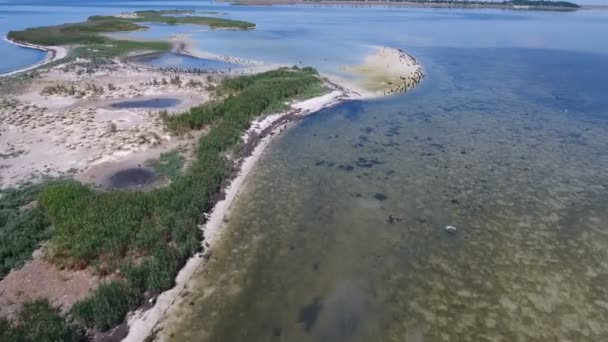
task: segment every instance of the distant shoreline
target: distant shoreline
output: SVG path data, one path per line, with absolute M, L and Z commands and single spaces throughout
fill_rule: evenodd
M 326 6 L 338 6 L 342 5 L 360 7 L 382 6 L 389 7 L 424 8 L 440 8 L 463 9 L 496 9 L 522 11 L 544 11 L 571 12 L 588 8 L 584 6 L 578 8 L 555 6 L 521 6 L 505 5 L 497 3 L 479 4 L 434 3 L 430 2 L 420 2 L 406 1 L 400 2 L 376 0 L 365 0 L 359 1 L 347 0 L 343 1 L 337 0 L 236 0 L 233 4 L 246 6 L 263 5 L 271 6 L 274 5 L 303 5 Z M 602 6 L 588 6 L 596 9 Z M 604 9 L 608 9 L 606 5 Z

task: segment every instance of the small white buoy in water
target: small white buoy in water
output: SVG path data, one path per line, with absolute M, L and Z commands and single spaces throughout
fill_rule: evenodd
M 456 227 L 449 225 L 445 227 L 445 229 L 448 233 L 453 234 L 455 234 L 457 229 L 456 228 Z

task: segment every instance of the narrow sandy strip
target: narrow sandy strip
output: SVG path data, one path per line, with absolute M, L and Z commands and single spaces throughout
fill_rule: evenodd
M 61 46 L 43 46 L 31 44 L 17 42 L 12 40 L 5 36 L 3 41 L 22 47 L 40 50 L 47 52 L 47 55 L 44 60 L 29 66 L 23 68 L 8 72 L 0 74 L 0 77 L 9 76 L 13 75 L 30 70 L 31 70 L 54 61 L 64 58 L 68 55 L 69 49 L 65 47 Z
M 248 178 L 253 168 L 266 148 L 283 129 L 284 125 L 289 124 L 284 120 L 291 116 L 291 122 L 336 104 L 355 95 L 343 90 L 335 90 L 328 94 L 293 104 L 291 111 L 281 114 L 273 115 L 253 122 L 251 127 L 243 137 L 243 140 L 247 140 L 251 133 L 256 134 L 267 132 L 261 138 L 251 154 L 243 160 L 238 175 L 225 190 L 225 199 L 217 203 L 212 210 L 206 224 L 201 227 L 204 231 L 205 241 L 212 249 L 215 243 L 221 236 L 224 218 L 229 215 L 230 210 Z M 145 311 L 139 310 L 133 313 L 128 320 L 129 332 L 123 341 L 141 342 L 153 333 L 155 327 L 165 315 L 182 292 L 198 268 L 205 264 L 205 258 L 201 255 L 196 255 L 189 260 L 176 277 L 176 286 L 158 296 L 153 307 Z

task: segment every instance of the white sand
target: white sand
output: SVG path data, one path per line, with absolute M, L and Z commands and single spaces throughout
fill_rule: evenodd
M 335 80 L 338 82 L 349 83 L 349 87 L 358 89 L 365 94 L 372 94 L 376 96 L 387 95 L 400 92 L 404 92 L 415 87 L 421 81 L 424 76 L 423 69 L 416 59 L 401 50 L 388 47 L 374 47 L 375 52 L 366 57 L 364 61 L 360 65 L 344 67 L 343 70 L 360 77 L 357 81 Z
M 36 49 L 48 52 L 46 58 L 42 61 L 33 65 L 6 73 L 0 74 L 0 77 L 13 75 L 30 70 L 31 70 L 46 64 L 66 57 L 68 55 L 69 49 L 63 46 L 41 46 L 32 44 L 20 43 L 11 40 L 5 35 L 4 40 L 12 44 L 28 48 Z

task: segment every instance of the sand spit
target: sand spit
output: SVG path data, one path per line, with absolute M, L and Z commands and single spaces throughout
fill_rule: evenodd
M 349 66 L 342 68 L 346 71 L 359 76 L 358 80 L 354 82 L 354 86 L 361 89 L 376 96 L 387 95 L 407 91 L 414 88 L 424 77 L 423 68 L 414 57 L 409 55 L 402 50 L 388 47 L 378 47 L 373 54 L 367 56 L 362 64 L 354 66 Z
M 18 46 L 40 50 L 47 52 L 47 55 L 45 59 L 37 63 L 27 67 L 12 71 L 6 73 L 0 74 L 0 77 L 9 76 L 17 74 L 26 71 L 34 69 L 51 62 L 65 58 L 68 54 L 69 50 L 67 47 L 61 46 L 42 46 L 31 44 L 21 43 L 11 40 L 6 36 L 4 38 L 5 41 Z
M 352 83 L 336 77 L 329 77 L 325 80 L 335 89 L 331 93 L 311 99 L 291 104 L 291 111 L 271 115 L 253 122 L 251 127 L 243 137 L 245 156 L 235 162 L 240 165 L 239 173 L 224 190 L 225 198 L 217 203 L 207 217 L 207 222 L 201 226 L 206 246 L 206 253 L 211 253 L 215 244 L 221 237 L 226 219 L 241 190 L 246 186 L 249 174 L 265 149 L 277 135 L 281 133 L 297 120 L 348 99 L 357 99 L 375 97 L 408 90 L 416 86 L 423 78 L 422 68 L 414 58 L 399 50 L 386 47 L 377 49 L 376 53 L 368 57 L 362 65 L 352 69 L 355 71 L 373 77 L 374 90 L 356 86 Z M 152 307 L 138 310 L 128 318 L 129 333 L 122 341 L 129 342 L 143 341 L 153 335 L 163 340 L 163 327 L 170 326 L 173 319 L 178 319 L 176 314 L 181 296 L 187 289 L 188 283 L 192 276 L 204 266 L 209 254 L 193 256 L 182 269 L 176 278 L 176 285 L 156 298 Z
M 201 50 L 197 48 L 187 34 L 173 35 L 170 40 L 174 45 L 172 52 L 198 58 L 215 60 L 247 66 L 261 66 L 265 64 L 264 62 L 236 57 L 230 56 L 224 56 Z
M 243 137 L 246 155 L 236 162 L 240 165 L 240 171 L 225 190 L 225 198 L 217 203 L 209 214 L 207 222 L 201 226 L 205 237 L 204 241 L 209 244 L 207 252 L 211 251 L 214 244 L 221 236 L 224 224 L 224 219 L 229 215 L 231 207 L 248 180 L 249 174 L 267 146 L 271 143 L 272 139 L 285 130 L 289 125 L 306 116 L 350 98 L 359 98 L 356 94 L 343 90 L 335 90 L 325 95 L 292 104 L 289 112 L 271 115 L 253 122 L 251 127 Z M 189 260 L 186 265 L 178 274 L 175 287 L 158 296 L 153 307 L 147 310 L 139 310 L 132 314 L 128 321 L 129 327 L 129 334 L 122 340 L 137 342 L 143 340 L 157 330 L 157 326 L 164 319 L 172 317 L 170 310 L 179 299 L 181 294 L 196 271 L 205 263 L 206 259 L 204 255 L 196 255 Z

